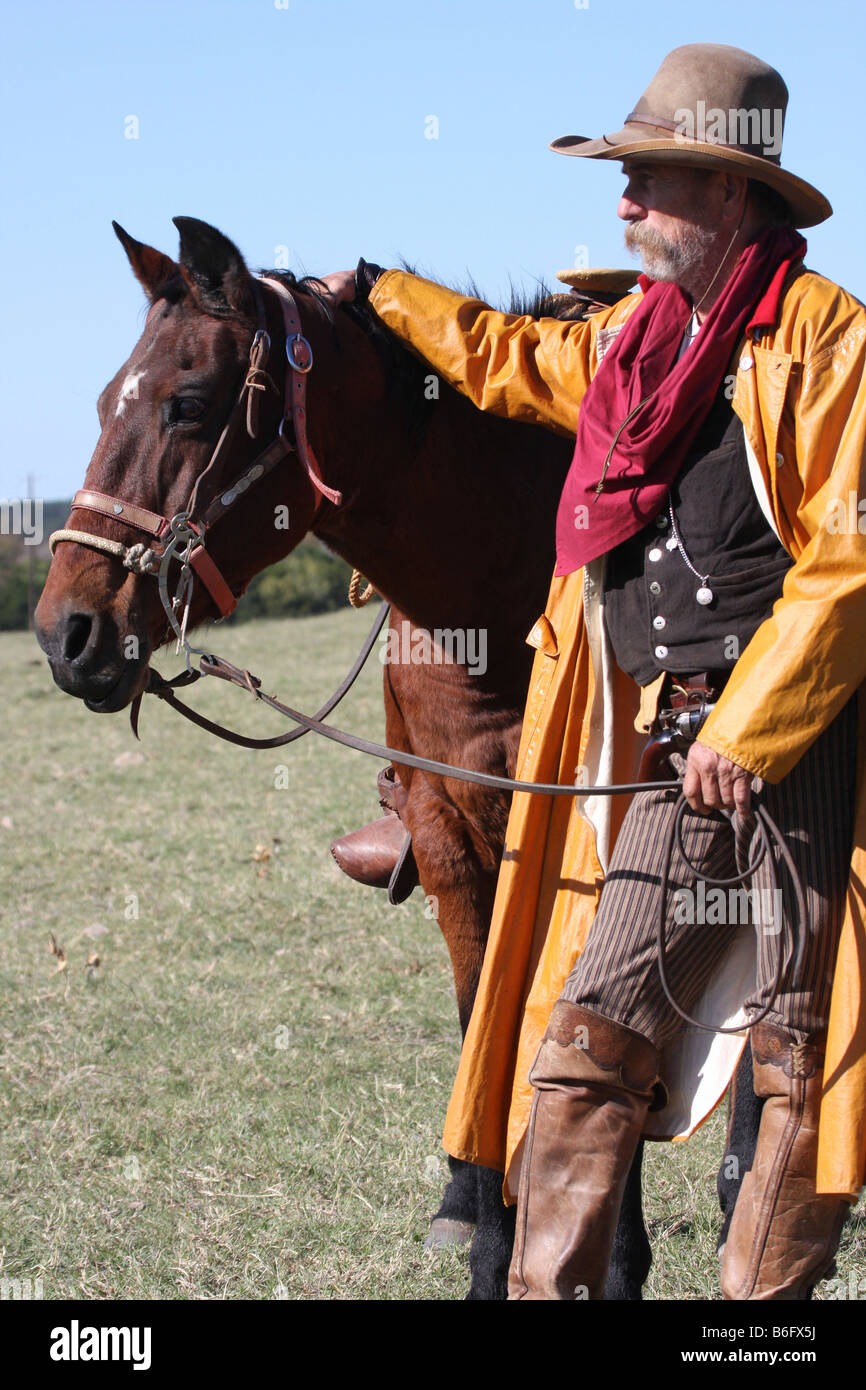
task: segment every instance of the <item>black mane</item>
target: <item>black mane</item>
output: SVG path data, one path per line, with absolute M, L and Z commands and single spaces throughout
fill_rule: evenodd
M 379 355 L 394 405 L 405 411 L 406 422 L 417 443 L 422 440 L 434 401 L 425 392 L 426 381 L 436 370 L 416 354 L 382 324 L 366 300 L 345 303 L 341 307 L 362 329 L 371 340 Z M 335 308 L 323 282 L 315 276 L 307 275 L 299 277 L 287 270 L 270 270 L 259 272 L 279 281 L 288 288 L 310 296 L 331 326 L 335 327 Z M 510 282 L 509 304 L 500 308 L 502 312 L 540 318 L 551 301 L 551 290 L 540 281 L 532 292 Z M 459 293 L 487 301 L 470 275 L 463 286 L 449 286 Z M 417 273 L 415 267 L 401 260 L 401 268 L 412 274 Z M 454 389 L 440 378 L 440 392 Z

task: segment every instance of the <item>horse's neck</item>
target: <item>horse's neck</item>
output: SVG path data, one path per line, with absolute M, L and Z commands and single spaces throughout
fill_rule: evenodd
M 554 515 L 569 451 L 567 443 L 543 432 L 483 416 L 445 387 L 421 440 L 413 442 L 399 411 L 384 404 L 363 421 L 342 420 L 340 430 L 332 432 L 320 461 L 328 481 L 342 489 L 346 500 L 341 508 L 325 507 L 315 532 L 373 583 L 378 590 L 419 626 L 481 626 L 525 633 L 542 608 L 552 567 Z

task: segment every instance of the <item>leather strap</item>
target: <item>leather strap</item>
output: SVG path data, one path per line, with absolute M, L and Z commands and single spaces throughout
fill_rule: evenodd
M 190 721 L 221 738 L 244 747 L 264 749 L 283 746 L 305 735 L 310 729 L 298 727 L 284 734 L 261 740 L 247 738 L 211 721 L 177 700 L 173 693 L 176 688 L 184 687 L 200 679 L 201 672 L 187 669 L 171 680 L 166 680 L 149 667 L 147 690 L 134 699 L 131 709 L 131 722 L 134 734 L 138 738 L 138 720 L 143 693 L 153 693 L 168 703 Z M 350 670 L 329 698 L 316 713 L 315 719 L 322 719 L 332 711 L 351 687 L 362 669 L 387 618 L 390 605 L 382 601 L 363 645 Z M 224 669 L 209 668 L 208 673 L 220 676 L 256 693 L 259 683 L 256 678 L 224 662 Z
M 302 333 L 300 318 L 293 296 L 279 281 L 262 276 L 260 281 L 276 291 L 284 322 L 287 363 L 284 393 L 284 407 L 277 438 L 257 457 L 252 465 L 210 503 L 201 521 L 195 521 L 199 492 L 206 479 L 217 472 L 224 456 L 230 452 L 244 422 L 249 436 L 255 438 L 258 430 L 258 395 L 268 387 L 277 388 L 265 369 L 272 342 L 267 331 L 264 300 L 258 283 L 253 282 L 259 325 L 250 349 L 248 370 L 238 397 L 205 468 L 196 478 L 186 510 L 191 528 L 202 537 L 252 484 L 269 472 L 291 452 L 296 452 L 316 490 L 315 518 L 324 496 L 337 506 L 343 501 L 341 492 L 326 485 L 306 431 L 306 376 L 312 365 L 312 349 Z M 72 506 L 109 517 L 164 541 L 172 526 L 167 517 L 121 499 L 88 488 L 77 491 Z M 190 556 L 190 565 L 207 589 L 221 617 L 229 616 L 239 602 L 213 559 L 201 545 Z M 78 539 L 79 544 L 89 543 L 85 531 L 56 532 L 50 541 Z M 294 442 L 284 433 L 287 422 L 291 424 Z
M 342 492 L 328 486 L 323 480 L 318 462 L 307 437 L 306 424 L 306 377 L 313 364 L 312 350 L 308 341 L 301 333 L 301 324 L 296 304 L 288 289 L 275 279 L 261 277 L 262 283 L 274 289 L 280 299 L 285 329 L 285 348 L 288 365 L 285 386 L 285 418 L 292 421 L 297 453 L 311 480 L 320 493 L 335 505 L 342 504 Z
M 198 674 L 216 676 L 249 691 L 259 700 L 301 727 L 265 740 L 249 738 L 214 722 L 185 705 L 174 695 L 172 686 L 151 670 L 147 690 L 165 701 L 190 721 L 231 743 L 248 748 L 272 748 L 281 746 L 311 731 L 350 748 L 405 766 L 507 792 L 524 791 L 550 795 L 588 796 L 643 792 L 648 789 L 644 782 L 590 788 L 574 784 L 534 783 L 480 772 L 422 757 L 361 738 L 322 722 L 322 711 L 310 717 L 278 701 L 261 690 L 261 682 L 248 671 L 243 671 L 218 656 L 208 655 L 201 658 Z M 388 610 L 384 603 L 361 654 L 365 658 Z M 679 789 L 680 781 L 674 779 L 653 784 L 656 789 Z M 363 662 L 360 657 L 353 669 L 352 680 Z M 332 696 L 328 710 L 338 702 Z M 341 690 L 348 687 L 345 681 Z
M 78 508 L 90 510 L 110 517 L 160 539 L 169 531 L 169 523 L 165 517 L 139 506 L 99 492 L 87 489 L 80 489 L 75 494 L 72 501 L 72 510 Z
M 195 548 L 190 555 L 189 564 L 193 571 L 202 582 L 218 608 L 221 617 L 227 617 L 237 606 L 238 600 L 228 585 L 214 561 L 203 545 Z
M 269 472 L 292 451 L 291 446 L 281 434 L 256 459 L 249 469 L 213 500 L 206 511 L 202 521 L 203 528 L 207 531 L 220 520 L 238 498 L 252 484 Z

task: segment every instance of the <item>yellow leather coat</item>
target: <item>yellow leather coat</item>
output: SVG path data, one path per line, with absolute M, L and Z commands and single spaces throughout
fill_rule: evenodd
M 794 559 L 780 599 L 746 648 L 700 737 L 708 746 L 771 783 L 783 778 L 854 693 L 860 691 L 858 794 L 848 896 L 834 980 L 820 1130 L 818 1190 L 856 1197 L 866 1170 L 866 697 L 866 408 L 866 308 L 831 281 L 797 266 L 788 278 L 778 326 L 755 341 L 741 341 L 729 368 L 733 407 L 743 424 L 753 483 L 768 520 Z M 623 798 L 548 798 L 517 794 L 510 815 L 484 970 L 447 1118 L 444 1144 L 449 1153 L 506 1170 L 519 1150 L 531 1099 L 527 1074 L 552 1007 L 580 951 L 593 918 L 608 856 L 626 808 Z M 480 408 L 575 435 L 580 402 L 604 352 L 641 296 L 631 295 L 582 323 L 506 315 L 419 277 L 392 270 L 381 276 L 369 298 L 380 319 Z M 633 780 L 641 743 L 633 724 L 639 698 L 636 686 L 612 664 L 598 607 L 603 561 L 552 582 L 547 607 L 527 639 L 536 649 L 516 775 L 529 780 L 604 782 Z M 718 1080 L 704 1098 L 704 1115 L 725 1089 Z M 705 1058 L 697 1059 L 700 1076 L 712 1069 Z M 736 1057 L 729 1050 L 724 1061 L 729 1075 Z M 669 1137 L 695 1127 L 693 1122 L 667 1132 Z

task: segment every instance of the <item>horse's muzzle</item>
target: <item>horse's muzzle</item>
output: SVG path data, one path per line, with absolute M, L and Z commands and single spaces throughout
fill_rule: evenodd
M 97 712 L 116 712 L 126 707 L 145 686 L 151 644 L 131 635 L 121 639 L 114 621 L 101 615 L 75 611 L 57 617 L 53 623 L 43 625 L 37 608 L 35 630 L 40 646 L 46 654 L 55 683 L 66 693 L 83 700 L 88 709 Z

